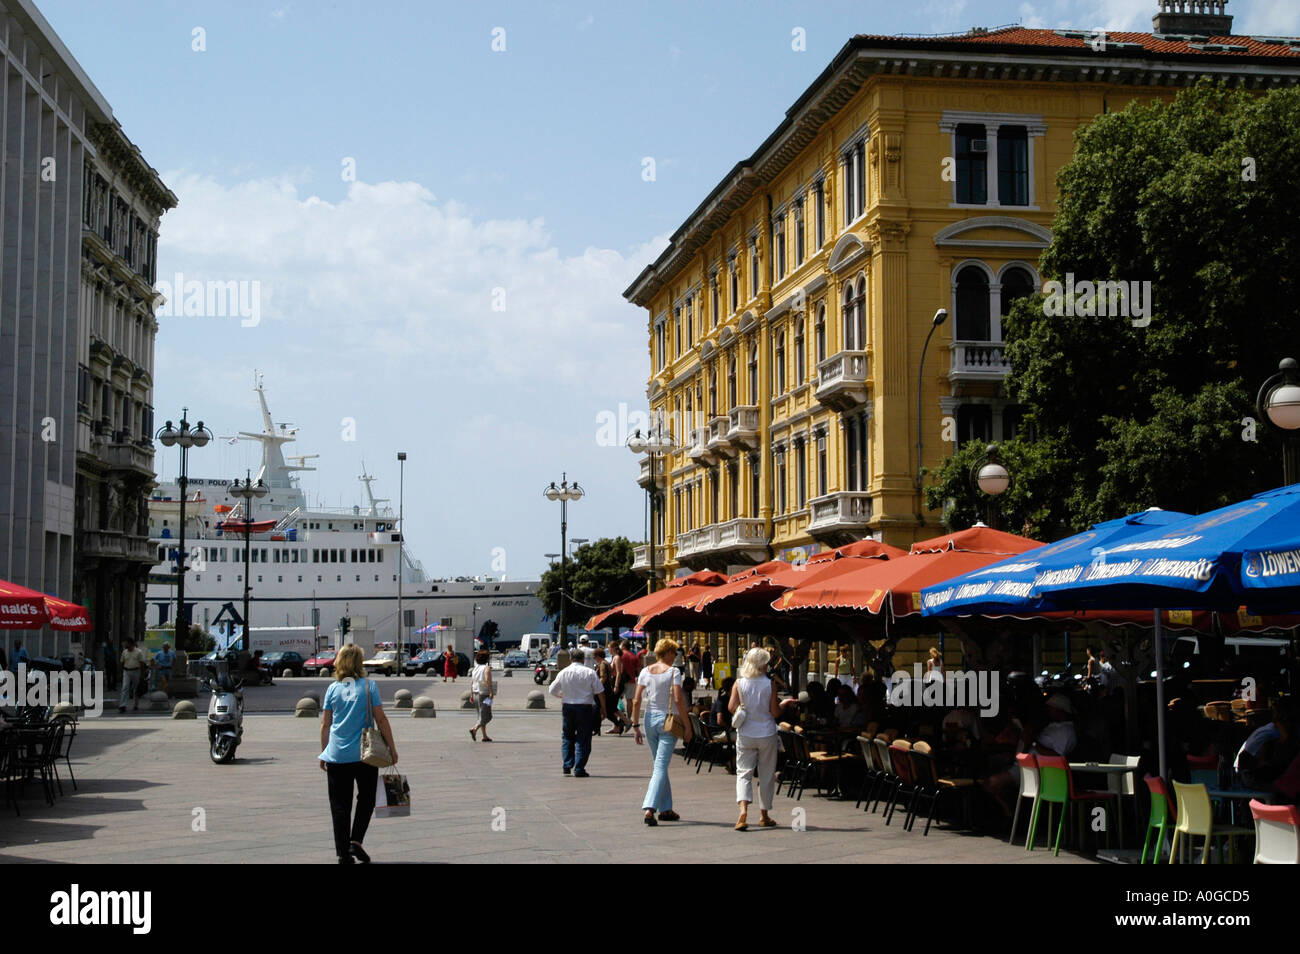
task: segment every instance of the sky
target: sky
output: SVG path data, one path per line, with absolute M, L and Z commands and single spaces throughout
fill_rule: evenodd
M 380 496 L 399 500 L 398 450 L 408 453 L 402 487 L 408 546 L 432 576 L 502 573 L 517 579 L 536 577 L 560 544 L 560 512 L 541 492 L 565 473 L 588 492 L 569 508 L 568 537 L 645 536 L 645 501 L 624 421 L 646 405 L 647 314 L 623 300 L 622 292 L 734 163 L 750 154 L 848 39 L 856 33 L 939 33 L 1002 25 L 1148 30 L 1157 0 L 841 2 L 482 3 L 127 0 L 36 0 L 41 11 L 111 105 L 116 118 L 180 201 L 161 221 L 158 282 L 236 282 L 243 304 L 222 314 L 195 314 L 173 295 L 157 336 L 154 404 L 158 425 L 187 408 L 220 436 L 261 428 L 252 383 L 261 371 L 274 419 L 300 429 L 285 454 L 320 454 L 302 483 L 312 502 L 344 507 L 360 501 L 363 460 Z M 1300 5 L 1292 0 L 1231 0 L 1235 33 L 1300 35 Z M 190 455 L 190 476 L 235 477 L 260 461 L 254 446 L 217 440 Z M 157 449 L 161 477 L 176 477 L 179 451 Z

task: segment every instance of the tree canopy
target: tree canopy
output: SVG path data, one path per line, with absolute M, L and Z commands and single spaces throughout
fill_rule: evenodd
M 633 545 L 626 537 L 604 538 L 580 546 L 567 563 L 565 575 L 569 599 L 566 610 L 566 623 L 580 625 L 597 612 L 593 607 L 606 608 L 634 597 L 645 591 L 645 578 L 632 571 Z M 560 565 L 554 562 L 542 576 L 538 592 L 544 611 L 548 616 L 556 617 L 559 609 Z
M 1102 114 L 1077 132 L 1074 157 L 1058 174 L 1058 203 L 1051 242 L 1039 261 L 1043 283 L 1150 282 L 1149 319 L 1122 315 L 1094 316 L 1081 300 L 1073 310 L 1041 294 L 1018 300 L 1002 326 L 1011 370 L 1006 395 L 1025 409 L 1022 429 L 998 449 L 1013 482 L 1000 501 L 1004 528 L 1049 540 L 1149 506 L 1199 513 L 1282 483 L 1280 440 L 1256 420 L 1255 395 L 1283 357 L 1300 355 L 1300 173 L 1300 90 L 1290 89 L 1259 95 L 1203 82 L 1169 102 L 1133 102 L 1122 111 Z M 927 507 L 944 510 L 949 527 L 966 526 L 983 513 L 984 502 L 970 486 L 970 468 L 985 448 L 973 440 L 940 466 L 927 490 Z

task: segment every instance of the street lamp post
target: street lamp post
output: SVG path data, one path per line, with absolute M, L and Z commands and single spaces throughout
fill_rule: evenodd
M 923 446 L 922 398 L 923 374 L 926 353 L 931 339 L 936 330 L 947 321 L 948 313 L 947 309 L 939 308 L 932 318 L 932 325 L 923 345 L 918 370 L 917 401 L 917 470 L 915 479 L 918 497 L 917 517 L 919 522 L 924 523 L 923 511 L 924 507 L 922 494 Z
M 244 651 L 251 653 L 251 629 L 249 616 L 251 589 L 251 557 L 250 538 L 252 522 L 252 501 L 266 496 L 269 490 L 261 479 L 254 484 L 251 479 L 251 472 L 246 471 L 246 478 L 241 482 L 237 477 L 233 482 L 231 494 L 243 500 L 244 517 L 243 524 L 244 548 L 243 636 Z
M 396 661 L 395 672 L 401 673 L 403 647 L 405 636 L 405 628 L 403 594 L 404 556 L 404 465 L 408 455 L 404 452 L 398 452 L 397 457 L 399 464 L 399 502 L 398 531 L 399 553 L 397 581 L 398 622 L 397 629 L 398 637 L 396 641 Z
M 565 589 L 565 577 L 567 558 L 567 502 L 579 500 L 586 493 L 575 480 L 571 485 L 567 480 L 567 474 L 562 474 L 562 481 L 558 487 L 553 481 L 542 493 L 547 499 L 561 502 L 561 540 L 560 563 L 561 570 L 559 616 L 559 646 L 562 651 L 567 651 L 568 646 L 565 613 L 566 594 Z
M 677 446 L 672 434 L 663 428 L 662 421 L 657 423 L 643 435 L 638 428 L 628 440 L 627 445 L 632 452 L 638 456 L 648 454 L 650 463 L 649 510 L 648 547 L 650 581 L 649 585 L 650 593 L 657 589 L 656 551 L 657 547 L 656 528 L 656 516 L 658 509 L 657 465 L 659 456 L 668 454 L 675 450 Z
M 986 448 L 983 463 L 978 461 L 972 467 L 971 475 L 972 485 L 987 496 L 986 507 L 986 524 L 994 529 L 1000 529 L 996 498 L 1008 489 L 1010 482 L 1010 475 L 1004 466 L 999 462 L 997 444 L 989 444 Z
M 185 615 L 184 585 L 187 568 L 186 533 L 186 502 L 188 482 L 188 452 L 191 447 L 204 447 L 213 436 L 200 420 L 192 429 L 187 419 L 187 408 L 183 408 L 179 427 L 174 427 L 172 421 L 166 421 L 165 426 L 157 432 L 157 439 L 166 447 L 181 446 L 181 458 L 179 482 L 180 496 L 177 597 L 178 604 L 175 625 L 175 649 L 180 652 L 187 643 L 184 639 Z
M 1280 434 L 1283 442 L 1283 485 L 1289 485 L 1300 479 L 1300 445 L 1297 441 L 1297 432 L 1300 428 L 1300 374 L 1296 360 L 1288 357 L 1279 362 L 1279 372 L 1266 379 L 1259 391 L 1256 404 L 1257 412 L 1268 428 Z

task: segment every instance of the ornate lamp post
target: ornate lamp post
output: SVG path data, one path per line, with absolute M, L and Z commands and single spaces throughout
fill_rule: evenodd
M 922 399 L 923 373 L 926 353 L 932 336 L 948 319 L 948 309 L 939 308 L 932 318 L 932 326 L 924 342 L 918 369 L 917 404 L 917 460 L 916 485 L 918 496 L 918 505 L 917 514 L 919 522 L 924 523 L 922 488 L 922 472 L 924 464 L 922 452 L 923 444 Z
M 1289 485 L 1300 479 L 1300 447 L 1296 440 L 1297 430 L 1300 430 L 1300 376 L 1296 360 L 1288 357 L 1279 362 L 1279 371 L 1265 380 L 1258 393 L 1256 407 L 1260 418 L 1268 428 L 1280 434 L 1283 442 L 1283 485 Z
M 664 428 L 662 422 L 658 422 L 643 435 L 638 428 L 628 440 L 627 445 L 635 455 L 648 454 L 650 462 L 649 511 L 649 559 L 650 591 L 655 592 L 658 584 L 656 565 L 657 533 L 656 519 L 659 495 L 657 481 L 659 457 L 670 453 L 677 449 L 677 445 L 671 433 Z
M 397 457 L 399 464 L 399 505 L 398 528 L 399 555 L 397 581 L 398 619 L 396 647 L 396 663 L 395 672 L 401 673 L 403 646 L 405 639 L 405 623 L 403 597 L 404 555 L 404 466 L 407 456 L 405 452 L 398 452 Z
M 244 514 L 243 528 L 244 546 L 243 640 L 244 650 L 251 653 L 251 629 L 249 617 L 249 608 L 251 592 L 251 561 L 250 538 L 252 522 L 252 501 L 266 496 L 269 490 L 261 479 L 254 484 L 251 479 L 251 474 L 246 471 L 246 478 L 242 481 L 236 478 L 230 491 L 231 495 L 242 499 Z
M 999 529 L 998 510 L 995 499 L 1009 488 L 1010 482 L 1009 471 L 998 461 L 998 450 L 996 444 L 989 444 L 986 449 L 983 463 L 978 462 L 972 467 L 971 476 L 972 485 L 987 496 L 987 515 L 986 524 L 994 529 Z
M 192 447 L 204 447 L 213 436 L 201 420 L 192 429 L 187 419 L 187 408 L 183 408 L 182 416 L 178 427 L 174 427 L 172 421 L 166 421 L 165 426 L 157 432 L 157 439 L 166 447 L 181 446 L 181 461 L 179 482 L 180 501 L 177 599 L 178 603 L 175 627 L 175 648 L 179 652 L 185 644 L 185 613 L 184 587 L 187 568 L 186 531 L 186 502 L 188 482 L 188 450 Z
M 553 481 L 542 493 L 548 500 L 561 502 L 561 540 L 560 563 L 561 573 L 559 615 L 559 646 L 562 651 L 566 651 L 568 646 L 565 613 L 566 594 L 565 589 L 565 575 L 567 559 L 567 502 L 579 500 L 586 493 L 575 480 L 571 485 L 567 480 L 567 474 L 562 474 L 562 482 L 557 486 Z

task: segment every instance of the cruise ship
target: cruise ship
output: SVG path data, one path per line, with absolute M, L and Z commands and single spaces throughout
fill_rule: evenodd
M 373 496 L 373 476 L 362 471 L 365 503 L 343 508 L 310 507 L 297 476 L 319 455 L 285 456 L 284 448 L 296 440 L 297 428 L 274 424 L 260 377 L 254 388 L 261 410 L 262 432 L 239 432 L 236 438 L 261 444 L 261 465 L 256 476 L 270 491 L 252 503 L 249 555 L 252 584 L 249 614 L 251 628 L 319 626 L 320 645 L 334 644 L 341 617 L 351 618 L 353 630 L 370 629 L 377 643 L 398 639 L 398 572 L 402 575 L 403 608 L 414 612 L 414 625 L 405 633 L 410 642 L 425 642 L 419 630 L 434 630 L 429 644 L 443 646 L 453 639 L 458 650 L 467 652 L 487 621 L 496 623 L 498 641 L 509 644 L 528 632 L 549 630 L 537 594 L 538 581 L 514 581 L 488 576 L 430 579 L 408 546 L 403 550 L 396 516 L 388 500 Z M 244 584 L 244 502 L 230 494 L 231 479 L 190 478 L 187 485 L 185 543 L 190 555 L 184 595 L 190 621 L 208 631 L 231 614 L 227 604 L 241 614 Z M 158 557 L 147 588 L 149 626 L 174 626 L 181 494 L 177 480 L 156 486 L 149 507 L 150 536 Z

